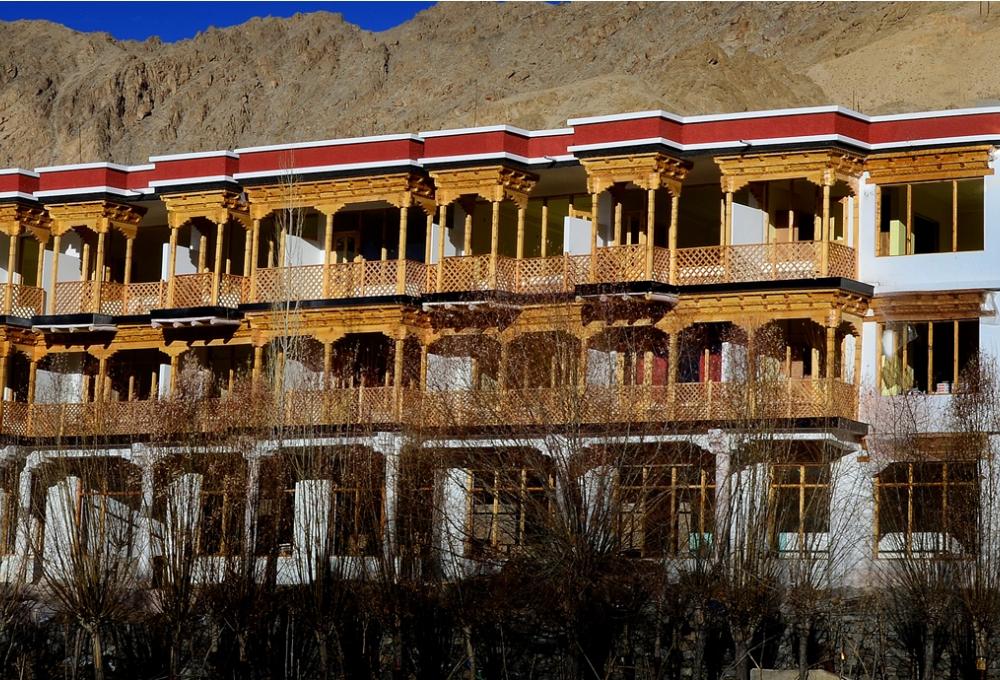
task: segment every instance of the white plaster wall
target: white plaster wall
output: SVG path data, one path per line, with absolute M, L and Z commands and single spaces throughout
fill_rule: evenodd
M 445 231 L 445 257 L 449 257 L 461 255 L 464 245 L 464 212 L 459 205 L 455 202 L 448 211 L 448 227 Z M 437 248 L 435 240 L 435 253 Z
M 427 389 L 431 391 L 466 390 L 472 389 L 472 357 L 453 357 L 433 354 L 429 353 L 427 365 Z
M 591 224 L 590 220 L 580 218 L 566 217 L 564 220 L 563 237 L 564 241 L 563 246 L 563 251 L 568 254 L 574 255 L 581 254 L 589 254 L 591 249 Z
M 613 211 L 613 200 L 611 196 L 608 192 L 602 192 L 598 198 L 598 247 L 602 247 L 610 245 L 613 239 L 614 224 Z M 588 247 L 585 252 L 589 253 L 589 232 L 588 235 Z
M 767 214 L 755 206 L 756 202 L 751 195 L 751 206 L 744 205 L 739 203 L 733 203 L 733 217 L 731 241 L 733 245 L 757 244 L 765 242 L 764 227 Z
M 75 505 L 81 481 L 75 477 L 68 477 L 46 490 L 45 515 L 43 542 L 43 567 L 48 578 L 60 578 L 72 571 L 72 553 L 74 541 Z
M 82 241 L 76 232 L 71 231 L 62 235 L 60 242 L 60 252 L 58 264 L 57 280 L 61 282 L 66 281 L 80 281 L 81 275 Z M 44 253 L 43 272 L 43 288 L 50 292 L 51 288 L 52 267 L 53 255 L 51 249 L 47 249 Z
M 286 234 L 285 259 L 285 266 L 323 265 L 324 259 L 323 227 L 321 227 L 317 238 L 313 239 L 298 235 Z
M 870 584 L 874 543 L 873 533 L 874 521 L 874 492 L 872 478 L 867 464 L 858 461 L 858 451 L 850 451 L 831 465 L 830 554 L 831 576 L 833 583 L 849 587 L 863 587 Z
M 876 257 L 876 214 L 875 187 L 863 179 L 859 182 L 860 208 L 860 232 L 859 279 L 874 286 L 876 294 L 909 291 L 928 291 L 948 289 L 967 289 L 1000 288 L 1000 269 L 997 265 L 1000 245 L 1000 176 L 985 176 L 984 181 L 984 250 L 967 252 Z M 997 166 L 995 153 L 990 166 Z
M 322 388 L 322 370 L 318 371 L 314 371 L 307 365 L 299 361 L 286 357 L 284 368 L 283 385 L 286 390 L 312 390 Z
M 589 385 L 608 386 L 614 384 L 615 380 L 616 364 L 616 352 L 605 352 L 588 348 L 587 357 L 587 382 Z
M 36 376 L 35 403 L 79 403 L 82 397 L 83 377 L 83 355 L 78 353 L 67 353 L 58 356 L 59 365 L 57 370 L 37 369 Z
M 5 236 L 0 236 L 0 283 L 5 283 L 9 280 L 7 268 L 9 253 L 10 238 Z M 19 281 L 19 277 L 15 277 L 15 283 Z
M 461 468 L 449 468 L 442 473 L 442 498 L 439 516 L 440 530 L 439 550 L 442 570 L 446 577 L 454 578 L 463 574 L 466 567 L 464 549 L 466 536 L 470 528 L 467 524 L 469 508 L 468 479 L 471 471 Z
M 332 480 L 303 480 L 296 483 L 295 488 L 293 528 L 294 554 L 297 574 L 303 581 L 312 581 L 317 575 L 319 561 L 328 555 L 329 549 L 327 530 L 331 510 L 332 488 Z

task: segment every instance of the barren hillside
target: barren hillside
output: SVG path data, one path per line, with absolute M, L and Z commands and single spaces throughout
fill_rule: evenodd
M 233 28 L 209 31 L 179 43 L 117 41 L 104 34 L 83 34 L 46 22 L 0 23 L 0 166 L 37 166 L 53 163 L 111 159 L 121 162 L 142 162 L 151 154 L 232 147 L 265 143 L 505 122 L 531 128 L 562 125 L 568 117 L 662 107 L 680 113 L 704 113 L 837 102 L 870 113 L 982 105 L 1000 100 L 1000 73 L 993 66 L 1000 57 L 1000 8 L 976 2 L 964 4 L 798 3 L 722 3 L 440 4 L 391 31 L 370 34 L 329 13 L 300 14 L 290 19 L 257 19 Z

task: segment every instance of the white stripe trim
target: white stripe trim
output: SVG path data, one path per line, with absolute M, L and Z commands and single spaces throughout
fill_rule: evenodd
M 224 157 L 238 159 L 239 157 L 238 153 L 226 150 L 221 150 L 217 151 L 209 151 L 150 156 L 149 159 L 150 163 L 177 161 L 219 157 Z
M 108 162 L 93 162 L 91 163 L 86 163 L 66 165 L 47 166 L 35 168 L 35 171 L 39 173 L 46 172 L 60 172 L 76 170 L 99 169 L 105 169 L 128 172 L 130 167 Z
M 163 180 L 154 180 L 149 182 L 148 186 L 152 188 L 192 184 L 222 182 L 235 182 L 234 176 L 224 175 L 218 175 L 214 176 L 202 176 L 186 178 L 179 178 Z
M 410 133 L 395 134 L 324 140 L 259 146 L 239 148 L 235 150 L 236 154 L 265 152 L 329 146 L 336 146 L 352 144 L 360 144 L 378 142 L 401 141 L 407 140 L 414 141 L 422 141 L 420 136 Z
M 567 124 L 571 126 L 654 118 L 661 118 L 680 123 L 694 123 L 772 117 L 803 115 L 822 113 L 839 113 L 863 120 L 870 120 L 866 116 L 850 109 L 835 105 L 824 105 L 826 106 L 792 108 L 729 113 L 709 114 L 702 114 L 691 116 L 683 116 L 660 110 L 645 111 L 568 119 Z
M 32 194 L 26 193 L 18 191 L 11 191 L 9 192 L 0 192 L 0 199 L 15 198 L 19 198 L 27 200 L 34 201 L 36 197 Z
M 17 167 L 13 168 L 7 169 L 0 169 L 0 175 L 22 175 L 37 178 L 39 177 L 39 173 Z
M 151 163 L 146 164 L 134 165 L 126 167 L 128 172 L 133 172 L 150 171 L 155 170 L 155 165 Z
M 38 191 L 34 192 L 34 197 L 42 197 L 65 196 L 104 193 L 129 197 L 140 195 L 139 192 L 131 190 L 124 190 L 119 188 L 106 186 L 94 186 L 86 187 Z
M 431 138 L 495 132 L 506 132 L 529 138 L 565 135 L 574 133 L 572 127 L 529 131 L 515 126 L 503 124 L 497 125 L 429 131 L 423 131 L 419 133 L 422 138 Z
M 279 176 L 290 173 L 295 174 L 313 174 L 318 173 L 381 168 L 390 167 L 419 166 L 419 162 L 413 159 L 405 159 L 393 161 L 386 161 L 304 167 L 300 168 L 276 169 L 238 173 L 233 174 L 234 180 Z
M 506 152 L 490 152 L 486 153 L 430 157 L 422 158 L 417 161 L 419 165 L 435 164 L 484 160 L 509 160 L 527 165 L 536 165 L 569 160 L 575 160 L 575 156 L 568 154 L 555 156 L 527 157 Z

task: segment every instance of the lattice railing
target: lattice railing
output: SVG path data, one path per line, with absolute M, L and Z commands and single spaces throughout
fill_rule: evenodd
M 3 402 L 2 422 L 0 425 L 0 429 L 4 434 L 21 437 L 29 435 L 29 405 L 21 402 L 7 401 Z
M 154 281 L 146 282 L 131 283 L 124 287 L 122 310 L 121 314 L 132 315 L 148 314 L 153 309 L 162 309 L 166 307 L 167 281 Z
M 397 283 L 398 261 L 394 259 L 376 260 L 360 262 L 361 278 L 356 282 L 355 297 L 365 297 L 390 296 L 396 293 Z
M 682 285 L 783 280 L 810 279 L 821 276 L 820 264 L 822 243 L 813 241 L 800 242 L 683 248 L 677 250 L 678 283 Z M 842 257 L 839 244 L 831 244 L 831 255 L 837 245 L 838 268 L 842 268 L 840 261 Z
M 485 290 L 489 289 L 489 255 L 473 255 L 469 256 L 456 256 L 444 258 L 440 264 L 442 270 L 441 285 L 437 288 L 437 264 L 431 266 L 428 272 L 429 282 L 433 282 L 431 289 L 441 292 L 455 292 Z
M 856 262 L 854 249 L 839 243 L 830 243 L 828 265 L 829 276 L 834 277 L 840 277 L 852 279 L 856 279 Z
M 124 288 L 123 284 L 112 282 L 105 282 L 100 285 L 100 298 L 99 313 L 109 315 L 120 315 L 124 313 Z
M 407 260 L 405 270 L 405 295 L 416 296 L 424 294 L 428 270 L 427 266 L 421 262 Z
M 17 284 L 13 284 L 11 294 L 12 292 L 10 313 L 14 316 L 26 318 L 44 313 L 45 291 L 40 288 Z M 4 290 L 0 287 L 0 291 Z
M 95 282 L 85 281 L 69 281 L 67 282 L 58 282 L 55 287 L 55 314 L 73 314 L 91 311 L 91 293 Z
M 242 276 L 230 274 L 222 274 L 220 278 L 218 302 L 220 306 L 235 308 L 241 304 L 243 300 L 244 279 Z
M 196 274 L 185 274 L 175 276 L 174 285 L 173 307 L 178 308 L 210 306 L 211 302 L 213 273 L 198 273 Z
M 292 267 L 259 268 L 256 272 L 256 294 L 252 302 L 276 302 L 323 299 L 323 265 L 305 265 Z
M 526 258 L 516 262 L 516 288 L 518 292 L 529 294 L 547 294 L 572 291 L 577 282 L 574 279 L 574 269 L 572 261 L 568 255 L 561 256 Z
M 653 280 L 662 283 L 669 283 L 670 267 L 670 251 L 668 248 L 656 247 L 653 254 Z
M 626 245 L 600 248 L 595 252 L 595 266 L 597 282 L 626 282 L 643 280 L 645 276 L 645 265 L 646 249 L 644 245 Z

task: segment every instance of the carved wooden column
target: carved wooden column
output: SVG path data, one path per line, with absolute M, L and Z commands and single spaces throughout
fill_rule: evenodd
M 132 269 L 132 264 L 134 245 L 134 237 L 130 235 L 125 234 L 126 246 L 124 268 L 123 277 L 122 302 L 123 306 L 122 313 L 127 314 L 129 307 L 129 288 L 131 283 Z
M 828 276 L 829 268 L 829 255 L 831 235 L 830 208 L 830 198 L 831 186 L 828 178 L 824 178 L 822 190 L 822 237 L 820 267 L 820 273 L 823 277 Z
M 443 280 L 443 265 L 445 248 L 447 209 L 447 204 L 441 204 L 439 207 L 439 215 L 438 234 L 439 232 L 436 280 L 436 291 L 441 293 Z
M 395 339 L 394 348 L 393 383 L 393 392 L 396 405 L 396 417 L 401 419 L 403 402 L 402 396 L 403 392 L 403 371 L 404 349 L 405 339 L 401 337 Z
M 8 357 L 10 350 L 9 345 L 5 346 L 2 354 L 0 354 L 0 426 L 3 422 L 5 395 L 7 380 Z
M 520 290 L 520 286 L 522 262 L 524 255 L 525 227 L 526 207 L 518 204 L 517 213 L 517 227 L 515 285 L 517 290 Z
M 465 216 L 464 215 L 463 237 L 463 245 L 462 256 L 468 256 L 472 254 L 472 236 L 474 216 L 474 212 L 476 201 L 474 197 L 470 200 L 461 203 Z
M 17 260 L 19 240 L 19 231 L 9 234 L 9 245 L 7 269 L 7 280 L 5 288 L 4 299 L 3 313 L 9 315 L 11 312 L 13 297 L 14 276 Z M 3 360 L 6 361 L 6 356 Z
M 169 240 L 167 283 L 167 294 L 166 305 L 169 309 L 174 306 L 176 284 L 175 279 L 178 233 L 180 229 L 180 225 L 175 222 L 169 225 L 170 233 Z
M 90 288 L 91 300 L 91 310 L 95 313 L 100 313 L 101 307 L 102 290 L 104 282 L 104 269 L 106 238 L 109 226 L 107 220 L 103 220 L 98 229 L 96 258 L 95 262 L 94 283 Z
M 500 209 L 500 200 L 493 200 L 491 203 L 492 208 L 491 217 L 491 244 L 489 266 L 489 288 L 495 290 L 497 287 L 497 271 L 498 257 L 499 235 Z
M 225 233 L 226 219 L 227 218 L 223 217 L 217 222 L 215 252 L 214 259 L 211 304 L 214 306 L 219 304 L 220 293 L 222 272 L 222 256 Z
M 547 199 L 543 199 L 541 211 L 541 230 L 540 257 L 544 258 L 547 257 L 548 224 L 548 204 Z
M 408 212 L 408 206 L 404 205 L 400 209 L 399 233 L 397 259 L 397 280 L 396 291 L 398 295 L 405 295 L 406 291 L 406 256 L 407 234 Z
M 55 232 L 53 239 L 53 246 L 52 269 L 50 277 L 51 281 L 50 295 L 48 301 L 48 314 L 53 315 L 56 310 L 56 292 L 58 280 L 58 262 L 61 243 L 61 233 Z
M 597 263 L 598 241 L 598 213 L 599 193 L 592 193 L 591 196 L 592 203 L 591 208 L 591 241 L 590 264 L 590 282 L 597 282 Z
M 645 250 L 645 276 L 646 280 L 652 280 L 653 276 L 655 229 L 656 188 L 651 188 L 647 190 L 647 222 Z
M 28 385 L 27 404 L 35 404 L 37 377 L 38 358 L 34 356 L 31 356 L 29 364 L 29 372 Z
M 677 251 L 679 192 L 670 191 L 671 208 L 668 240 L 669 256 L 669 281 L 671 285 L 677 285 Z
M 259 243 L 261 219 L 255 216 L 252 220 L 251 232 L 249 236 L 251 243 L 248 274 L 250 282 L 249 286 L 250 292 L 249 291 L 250 302 L 257 302 L 257 275 L 259 255 Z
M 322 279 L 322 296 L 328 300 L 331 296 L 331 267 L 333 240 L 333 235 L 335 216 L 337 209 L 331 206 L 326 208 L 325 213 L 324 244 L 324 253 Z

